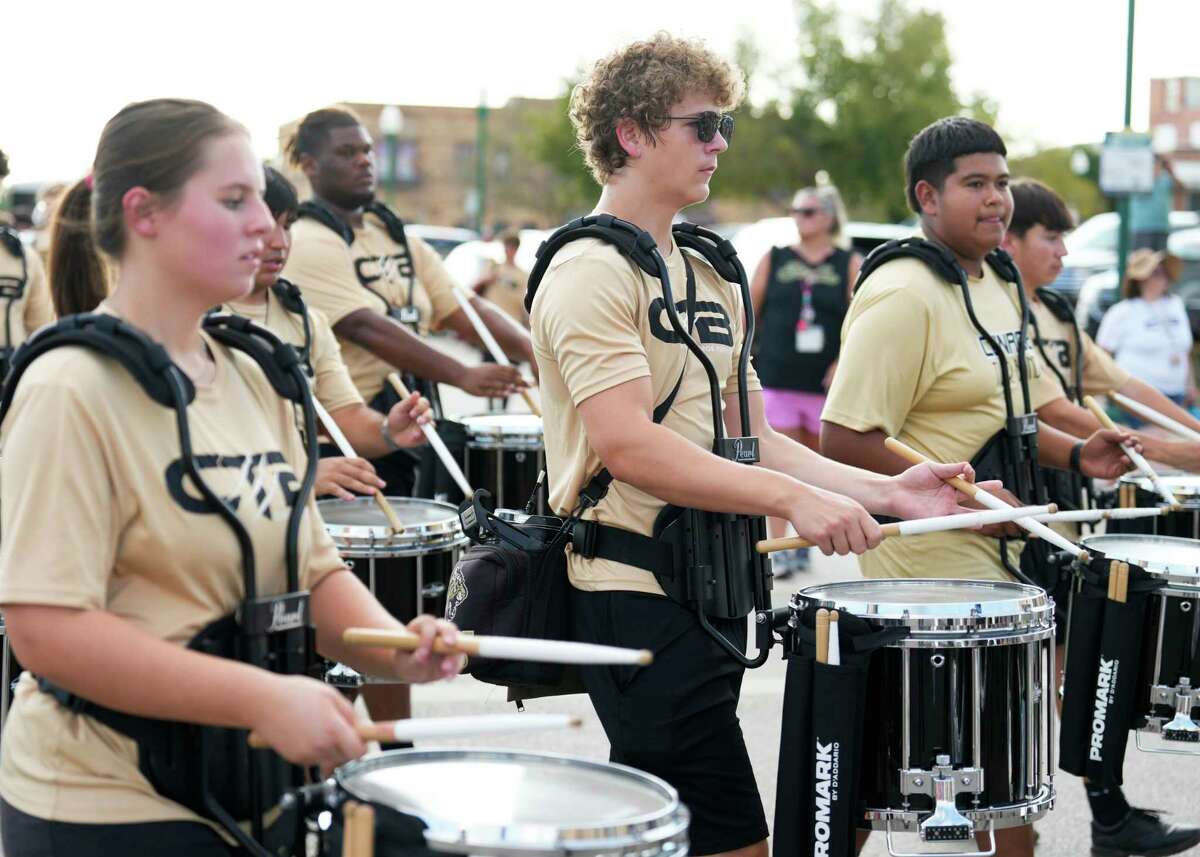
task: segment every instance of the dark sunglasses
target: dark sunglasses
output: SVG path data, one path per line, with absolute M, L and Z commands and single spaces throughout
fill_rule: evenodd
M 814 207 L 802 207 L 798 208 L 793 208 L 791 213 L 804 217 L 811 217 L 823 213 L 823 209 Z
M 687 120 L 688 125 L 695 127 L 698 138 L 701 142 L 710 143 L 714 138 L 719 131 L 727 144 L 731 142 L 734 130 L 734 117 L 729 114 L 724 114 L 713 111 L 706 111 L 699 114 L 690 116 L 674 116 L 668 117 L 674 120 Z

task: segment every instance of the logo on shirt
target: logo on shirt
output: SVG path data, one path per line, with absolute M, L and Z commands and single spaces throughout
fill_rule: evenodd
M 194 457 L 199 474 L 227 506 L 236 512 L 250 511 L 250 515 L 272 520 L 277 516 L 286 517 L 297 497 L 298 479 L 280 451 L 239 455 L 199 455 Z M 165 471 L 165 480 L 170 496 L 183 510 L 197 514 L 216 514 L 217 510 L 211 506 L 187 474 L 182 457 L 172 462 Z
M 1039 342 L 1047 352 L 1048 357 L 1051 355 L 1061 369 L 1071 369 L 1071 357 L 1069 343 L 1064 339 L 1043 339 Z
M 733 340 L 730 318 L 721 304 L 710 301 L 695 301 L 692 311 L 695 317 L 695 336 L 702 345 L 723 345 L 732 348 Z M 661 341 L 671 344 L 677 344 L 682 342 L 679 336 L 671 329 L 669 320 L 666 315 L 665 301 L 660 297 L 652 302 L 649 309 L 649 323 L 652 334 Z M 676 310 L 683 324 L 687 325 L 688 304 L 686 300 L 676 301 Z
M 354 261 L 356 275 L 361 285 L 368 286 L 380 280 L 384 280 L 390 283 L 407 283 L 413 279 L 413 267 L 406 253 L 396 253 L 391 255 L 371 256 L 359 258 Z

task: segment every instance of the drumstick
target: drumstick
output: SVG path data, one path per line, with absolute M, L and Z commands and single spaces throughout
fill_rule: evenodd
M 969 528 L 1013 521 L 1022 518 L 1052 515 L 1058 510 L 1055 504 L 1039 506 L 1013 507 L 1005 505 L 1006 508 L 904 521 L 882 525 L 881 530 L 884 538 L 916 535 Z M 812 547 L 813 542 L 799 537 L 761 540 L 755 544 L 756 552 L 765 553 L 786 549 Z
M 1115 560 L 1111 560 L 1108 565 L 1107 586 L 1107 592 L 1106 596 L 1108 600 L 1115 600 L 1115 594 L 1116 580 L 1119 570 L 1119 563 Z
M 1164 507 L 1136 507 L 1132 508 L 1098 509 L 1065 511 L 1046 515 L 1036 516 L 1034 519 L 1044 524 L 1049 523 L 1064 523 L 1075 522 L 1079 523 L 1096 522 L 1102 520 L 1120 520 L 1159 516 L 1171 511 Z
M 374 857 L 375 831 L 375 810 L 370 804 L 359 804 L 356 813 L 358 824 L 355 857 Z
M 1121 603 L 1125 603 L 1127 599 L 1130 568 L 1129 564 L 1121 561 L 1118 576 L 1116 591 L 1116 600 Z
M 1019 518 L 1014 522 L 1020 527 L 1069 553 L 1074 557 L 1085 563 L 1091 558 L 1089 553 L 1045 525 L 1029 518 Z M 1010 504 L 991 494 L 976 485 L 956 476 L 943 480 L 961 492 L 971 497 L 984 506 L 993 509 L 1009 508 Z M 912 464 L 930 463 L 929 459 L 897 439 L 889 437 L 885 439 L 885 448 Z
M 343 838 L 342 857 L 358 857 L 359 835 L 359 812 L 361 805 L 355 801 L 351 800 L 344 803 L 342 808 L 343 822 Z
M 358 458 L 350 442 L 330 415 L 314 395 L 312 401 L 315 410 L 320 420 L 324 425 L 327 432 L 343 456 L 349 458 Z M 400 534 L 404 528 L 402 523 L 386 498 L 378 489 L 372 496 L 385 517 L 393 534 Z
M 435 638 L 433 651 L 439 654 L 461 653 L 471 656 L 535 662 L 601 665 L 650 665 L 654 656 L 649 650 L 625 648 L 577 642 L 513 637 L 474 635 L 461 635 L 453 646 L 448 646 L 439 638 Z M 348 645 L 377 646 L 411 651 L 417 648 L 420 639 L 416 635 L 404 630 L 359 628 L 348 628 L 343 633 L 343 642 Z
M 821 608 L 817 610 L 815 620 L 816 642 L 816 659 L 818 663 L 828 663 L 829 633 L 830 618 L 828 609 Z
M 834 608 L 829 614 L 827 661 L 828 665 L 840 665 L 840 646 L 839 623 L 839 612 Z
M 1119 393 L 1113 392 L 1108 394 L 1110 398 L 1117 402 L 1123 409 L 1178 435 L 1183 438 L 1195 442 L 1200 441 L 1200 433 L 1176 420 L 1171 417 Z
M 1161 480 L 1156 472 L 1141 454 L 1131 446 L 1124 446 L 1124 452 L 1131 462 L 1148 476 L 1155 489 L 1166 502 L 1173 507 L 1179 508 L 1180 504 L 1168 487 Z M 1092 396 L 1084 396 L 1084 403 L 1104 428 L 1114 431 L 1118 430 L 1114 423 L 1099 405 Z
M 433 426 L 427 423 L 421 423 L 420 427 L 426 438 L 437 454 L 439 458 L 466 498 L 471 498 L 474 493 L 469 483 L 458 464 L 449 451 Z M 388 380 L 397 393 L 403 399 L 408 397 L 409 392 L 397 374 L 392 373 L 388 375 Z
M 460 288 L 454 286 L 452 290 L 461 308 L 472 324 L 476 332 L 496 363 L 503 366 L 511 366 L 509 359 L 496 341 L 478 313 L 471 303 L 469 296 L 464 295 Z M 527 389 L 521 389 L 520 393 L 533 414 L 540 417 L 541 411 Z
M 447 738 L 459 738 L 509 733 L 544 731 L 581 727 L 582 721 L 579 717 L 563 714 L 523 714 L 510 714 L 417 718 L 392 721 L 355 724 L 355 728 L 361 740 L 385 743 Z M 269 745 L 257 732 L 251 732 L 247 739 L 252 749 L 263 749 Z

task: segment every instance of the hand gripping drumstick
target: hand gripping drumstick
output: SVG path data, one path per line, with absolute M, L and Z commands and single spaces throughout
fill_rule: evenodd
M 437 454 L 439 458 L 466 498 L 470 499 L 474 493 L 469 483 L 458 464 L 449 451 L 433 426 L 427 423 L 421 423 L 420 427 L 426 438 Z M 387 380 L 402 399 L 409 397 L 409 392 L 397 374 L 390 373 Z
M 1168 416 L 1158 411 L 1121 394 L 1113 392 L 1108 395 L 1124 409 L 1175 434 L 1184 439 L 1195 442 L 1200 442 L 1200 433 Z
M 1167 486 L 1161 480 L 1156 472 L 1141 454 L 1131 446 L 1125 446 L 1124 452 L 1131 462 L 1148 476 L 1155 489 L 1167 504 L 1180 509 L 1181 505 Z M 1084 396 L 1084 403 L 1104 428 L 1114 431 L 1118 431 L 1117 427 L 1092 396 Z
M 469 296 L 465 295 L 456 284 L 452 290 L 461 308 L 470 321 L 481 340 L 497 364 L 511 367 L 511 363 L 472 304 Z M 534 416 L 542 416 L 542 412 L 526 388 L 519 391 Z
M 602 665 L 649 665 L 654 655 L 647 649 L 633 649 L 577 642 L 496 636 L 460 635 L 455 644 L 448 646 L 439 637 L 434 640 L 433 651 L 438 654 L 459 653 L 478 657 L 551 663 Z M 348 645 L 378 646 L 413 651 L 418 647 L 419 638 L 406 630 L 358 628 L 348 628 L 343 633 L 343 642 Z
M 471 737 L 485 735 L 577 728 L 582 725 L 582 720 L 576 716 L 563 714 L 511 714 L 416 718 L 385 722 L 359 723 L 354 726 L 363 741 L 396 742 L 411 742 L 416 740 Z M 253 749 L 265 749 L 269 744 L 256 732 L 251 732 L 247 740 Z
M 1054 515 L 1058 511 L 1055 504 L 1038 506 L 1016 507 L 1006 506 L 999 509 L 904 521 L 882 525 L 881 530 L 884 537 L 907 536 L 969 528 L 1013 521 L 1023 518 L 1036 518 Z M 758 553 L 766 553 L 784 549 L 811 547 L 814 543 L 803 538 L 791 537 L 762 540 L 756 543 L 755 548 Z
M 1090 560 L 1090 554 L 1058 533 L 1038 521 L 1028 518 L 1018 518 L 1014 523 L 1031 533 L 1047 541 L 1085 563 Z M 1009 504 L 975 485 L 957 476 L 944 480 L 958 490 L 990 509 L 999 509 L 1012 508 Z M 889 437 L 885 439 L 885 448 L 912 464 L 930 463 L 929 459 L 897 439 Z
M 321 404 L 314 395 L 311 400 L 318 416 L 326 430 L 343 456 L 349 458 L 357 458 L 355 451 L 349 441 L 331 416 Z M 402 523 L 386 498 L 378 489 L 372 496 L 385 517 L 393 534 L 400 534 L 404 528 Z

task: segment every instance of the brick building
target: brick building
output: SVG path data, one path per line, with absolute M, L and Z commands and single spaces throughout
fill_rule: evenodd
M 1200 77 L 1156 79 L 1151 80 L 1150 125 L 1154 150 L 1170 163 L 1173 172 L 1180 185 L 1176 187 L 1175 209 L 1200 209 Z
M 413 105 L 400 105 L 400 129 L 391 140 L 380 129 L 380 116 L 385 104 L 344 104 L 358 115 L 374 139 L 379 195 L 409 222 L 451 226 L 475 226 L 478 113 L 476 108 Z M 502 107 L 487 110 L 487 176 L 483 222 L 490 227 L 552 227 L 563 218 L 544 204 L 553 178 L 548 169 L 525 156 L 525 138 L 531 121 L 559 108 L 555 100 L 513 98 Z M 284 148 L 299 122 L 299 117 L 280 128 L 278 164 L 300 188 L 302 197 L 309 195 L 304 175 L 285 161 Z

